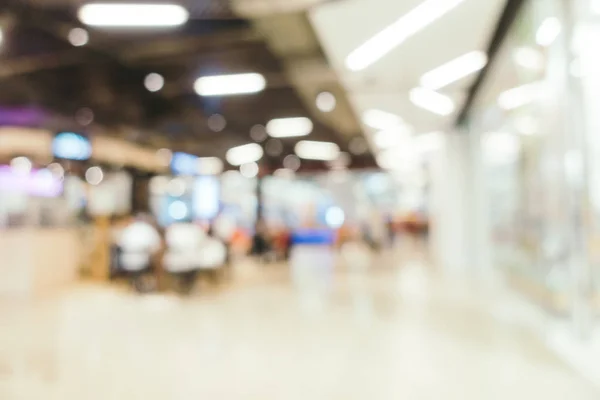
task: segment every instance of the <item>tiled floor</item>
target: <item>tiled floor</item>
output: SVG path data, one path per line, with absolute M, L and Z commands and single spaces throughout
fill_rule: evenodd
M 501 323 L 485 311 L 485 297 L 464 287 L 440 283 L 417 261 L 405 261 L 397 268 L 386 268 L 375 262 L 368 270 L 342 271 L 331 275 L 313 265 L 309 273 L 292 280 L 283 267 L 244 266 L 233 286 L 183 299 L 170 295 L 140 296 L 113 288 L 79 287 L 59 296 L 32 304 L 0 303 L 0 400 L 31 399 L 42 400 L 151 400 L 232 399 L 388 400 L 523 400 L 597 400 L 600 396 L 589 383 L 563 365 L 524 330 Z

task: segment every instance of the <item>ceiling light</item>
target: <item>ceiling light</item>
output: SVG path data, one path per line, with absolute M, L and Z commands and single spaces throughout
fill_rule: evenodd
M 403 124 L 405 123 L 400 116 L 388 112 L 375 109 L 372 109 L 365 112 L 362 120 L 364 124 L 376 129 L 384 130 L 385 129 L 391 129 Z
M 255 73 L 246 73 L 240 74 L 201 77 L 196 80 L 194 87 L 195 91 L 201 96 L 221 96 L 241 94 L 248 94 L 260 92 L 266 87 L 266 83 L 265 79 L 261 74 Z
M 259 167 L 257 163 L 256 162 L 252 162 L 250 163 L 246 163 L 241 165 L 240 168 L 240 174 L 246 178 L 253 178 L 257 176 L 259 172 Z
M 145 77 L 144 84 L 147 90 L 151 92 L 156 92 L 162 89 L 164 85 L 164 80 L 163 76 L 157 73 L 150 73 Z
M 542 70 L 544 66 L 544 58 L 542 54 L 538 51 L 530 47 L 519 47 L 514 51 L 513 58 L 516 64 L 524 68 L 536 71 Z
M 189 15 L 188 11 L 180 5 L 172 4 L 130 4 L 108 3 L 92 3 L 81 7 L 78 14 L 80 21 L 86 25 L 102 27 L 125 28 L 129 27 L 133 28 L 150 27 L 172 27 L 181 25 L 188 21 Z
M 433 90 L 438 90 L 474 73 L 484 68 L 488 60 L 487 56 L 484 52 L 478 51 L 472 51 L 448 62 L 441 66 L 423 75 L 420 81 L 422 86 L 426 87 Z
M 340 152 L 340 148 L 337 144 L 330 142 L 309 141 L 305 140 L 297 143 L 295 147 L 295 152 L 297 156 L 303 159 L 315 160 L 330 161 L 336 160 L 339 156 Z
M 312 132 L 313 128 L 313 123 L 309 118 L 303 117 L 297 117 L 293 118 L 285 118 L 273 119 L 267 123 L 266 128 L 267 132 L 271 137 L 280 138 L 306 136 Z
M 465 0 L 426 0 L 367 41 L 349 54 L 346 60 L 346 65 L 348 69 L 355 71 L 363 70 L 383 57 L 410 37 L 450 11 L 463 2 Z
M 84 29 L 80 28 L 75 28 L 71 29 L 68 35 L 68 39 L 70 43 L 74 46 L 79 47 L 83 46 L 87 44 L 89 40 L 89 36 L 88 32 Z
M 498 98 L 498 103 L 500 107 L 506 110 L 509 110 L 523 106 L 534 101 L 540 88 L 539 83 L 531 83 L 522 86 L 507 90 L 500 94 Z
M 417 106 L 439 115 L 446 116 L 451 114 L 456 109 L 453 100 L 449 97 L 428 89 L 419 87 L 411 90 L 410 93 L 410 100 Z
M 554 42 L 561 32 L 562 28 L 559 19 L 555 17 L 549 17 L 542 22 L 536 33 L 536 42 L 541 46 L 546 47 L 550 46 Z
M 226 154 L 226 159 L 231 165 L 238 166 L 242 165 L 247 163 L 256 162 L 261 159 L 264 153 L 262 147 L 255 143 L 252 143 L 240 146 L 229 149 Z
M 337 104 L 336 97 L 332 93 L 328 92 L 322 92 L 317 95 L 316 100 L 316 105 L 319 110 L 326 113 L 330 112 L 334 110 Z

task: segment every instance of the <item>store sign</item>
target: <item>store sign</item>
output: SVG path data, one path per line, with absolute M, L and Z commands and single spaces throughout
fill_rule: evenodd
M 53 141 L 53 153 L 55 157 L 70 160 L 86 160 L 90 158 L 92 154 L 92 149 L 90 141 L 86 138 L 78 134 L 70 132 L 64 132 L 57 134 Z
M 197 175 L 198 171 L 198 167 L 199 161 L 198 157 L 190 154 L 179 152 L 177 152 L 172 155 L 171 168 L 172 172 L 177 175 Z
M 63 185 L 60 179 L 57 179 L 48 169 L 36 170 L 26 174 L 20 173 L 8 166 L 2 166 L 0 169 L 0 192 L 6 192 L 26 194 L 31 196 L 46 197 L 57 197 L 62 193 Z

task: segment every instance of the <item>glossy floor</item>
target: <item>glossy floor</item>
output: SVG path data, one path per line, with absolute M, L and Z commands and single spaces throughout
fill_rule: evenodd
M 488 312 L 484 293 L 438 281 L 422 261 L 405 259 L 392 269 L 387 262 L 373 262 L 368 269 L 331 273 L 315 265 L 290 275 L 284 266 L 259 267 L 249 263 L 239 268 L 234 284 L 182 299 L 172 295 L 139 296 L 120 289 L 101 287 L 79 287 L 59 296 L 29 304 L 3 302 L 0 311 L 0 399 L 123 400 L 255 399 L 372 400 L 494 400 L 498 399 L 591 400 L 600 398 L 593 386 L 566 367 L 525 330 L 500 322 Z

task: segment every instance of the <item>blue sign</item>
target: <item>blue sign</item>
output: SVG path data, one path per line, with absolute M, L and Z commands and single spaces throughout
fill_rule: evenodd
M 92 147 L 90 141 L 83 136 L 72 132 L 63 132 L 56 135 L 53 142 L 53 153 L 55 157 L 70 160 L 81 160 L 79 161 L 87 160 L 92 156 Z
M 179 152 L 173 154 L 171 162 L 171 169 L 174 174 L 179 175 L 197 175 L 198 171 L 198 166 L 199 162 L 198 157 L 190 154 Z

